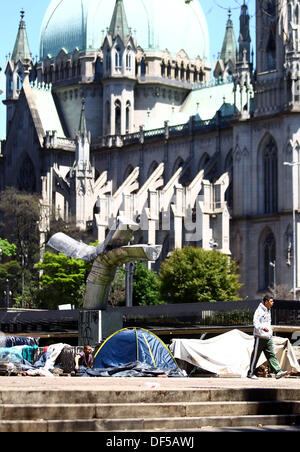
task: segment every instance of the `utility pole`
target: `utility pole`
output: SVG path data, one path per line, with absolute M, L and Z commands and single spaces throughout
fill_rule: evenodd
M 296 234 L 296 205 L 295 186 L 296 178 L 295 171 L 296 167 L 300 165 L 300 162 L 284 162 L 283 165 L 292 167 L 292 199 L 293 221 L 293 299 L 296 300 L 296 296 L 297 276 L 297 265 Z

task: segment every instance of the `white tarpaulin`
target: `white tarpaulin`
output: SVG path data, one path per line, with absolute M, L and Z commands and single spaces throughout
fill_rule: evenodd
M 175 359 L 180 359 L 200 368 L 219 375 L 224 375 L 233 374 L 245 377 L 249 369 L 250 359 L 254 343 L 254 337 L 236 329 L 206 340 L 188 339 L 173 339 L 170 349 Z M 274 348 L 277 358 L 283 370 L 296 372 L 300 372 L 300 368 L 293 349 L 288 339 L 274 336 L 273 338 Z M 263 353 L 262 353 L 257 365 L 258 367 L 267 361 Z

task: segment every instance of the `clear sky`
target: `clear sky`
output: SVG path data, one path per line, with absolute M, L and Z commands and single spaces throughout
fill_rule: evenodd
M 21 9 L 25 9 L 25 19 L 30 46 L 33 57 L 39 55 L 39 43 L 40 29 L 43 17 L 51 0 L 22 0 L 4 1 L 2 0 L 0 22 L 1 37 L 0 42 L 0 66 L 3 70 L 0 74 L 0 89 L 5 90 L 5 79 L 3 73 L 5 69 L 7 54 L 12 53 L 17 34 Z M 218 54 L 221 50 L 228 14 L 228 7 L 232 12 L 232 19 L 234 23 L 235 35 L 238 40 L 239 28 L 239 21 L 240 7 L 244 0 L 191 0 L 194 1 L 199 1 L 206 16 L 210 35 L 210 55 L 211 63 L 215 60 Z M 5 138 L 5 108 L 2 103 L 5 94 L 0 95 L 0 139 Z M 254 47 L 255 22 L 254 16 L 255 6 L 255 0 L 246 0 L 251 18 L 251 35 Z

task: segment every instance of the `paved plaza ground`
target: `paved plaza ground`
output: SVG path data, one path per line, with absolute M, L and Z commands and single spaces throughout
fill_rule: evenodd
M 0 390 L 64 390 L 68 389 L 81 391 L 90 390 L 110 391 L 141 390 L 150 391 L 155 389 L 166 390 L 183 390 L 216 389 L 232 388 L 237 389 L 248 388 L 298 389 L 300 389 L 300 378 L 285 378 L 278 380 L 274 378 L 260 378 L 257 380 L 251 380 L 247 378 L 162 378 L 118 377 L 112 378 L 101 377 L 97 378 L 75 377 L 20 377 L 0 377 Z

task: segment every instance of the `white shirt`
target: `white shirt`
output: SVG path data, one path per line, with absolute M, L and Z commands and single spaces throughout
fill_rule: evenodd
M 262 302 L 260 304 L 255 312 L 253 321 L 254 325 L 254 336 L 266 339 L 270 339 L 272 337 L 273 333 L 272 327 L 271 324 L 271 313 Z M 264 328 L 266 328 L 270 331 L 266 332 L 264 331 Z

